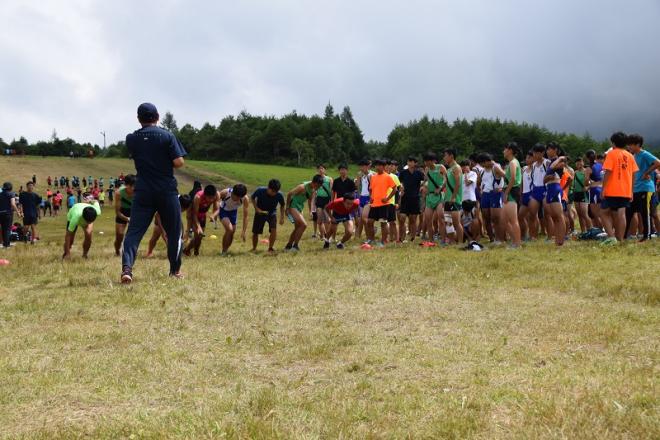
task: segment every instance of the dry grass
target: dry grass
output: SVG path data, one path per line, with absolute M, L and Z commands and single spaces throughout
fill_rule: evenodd
M 218 258 L 219 240 L 205 240 L 200 257 L 183 261 L 187 279 L 179 282 L 167 278 L 162 245 L 157 260 L 138 259 L 135 284 L 127 288 L 117 283 L 121 263 L 111 255 L 112 218 L 105 214 L 97 225 L 90 261 L 82 261 L 78 242 L 71 263 L 59 262 L 64 219 L 44 219 L 42 241 L 36 246 L 19 245 L 3 253 L 12 265 L 1 268 L 0 303 L 0 434 L 8 438 L 470 438 L 658 438 L 658 342 L 660 290 L 656 274 L 660 253 L 657 243 L 604 250 L 590 244 L 572 242 L 560 252 L 545 244 L 532 245 L 517 253 L 498 248 L 478 254 L 449 249 L 418 249 L 413 246 L 379 251 L 321 251 L 319 243 L 305 240 L 301 254 L 249 255 L 246 244 L 238 243 L 231 258 Z

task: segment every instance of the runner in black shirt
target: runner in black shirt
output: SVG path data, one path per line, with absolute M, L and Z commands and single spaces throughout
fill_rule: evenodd
M 403 188 L 403 194 L 401 200 L 399 219 L 400 240 L 405 241 L 406 233 L 405 225 L 407 216 L 409 225 L 408 230 L 410 234 L 410 241 L 413 242 L 416 236 L 417 226 L 417 219 L 421 212 L 420 188 L 425 179 L 424 173 L 417 168 L 417 158 L 410 156 L 407 161 L 407 168 L 400 172 L 399 179 Z
M 340 174 L 338 178 L 334 179 L 332 187 L 332 200 L 339 197 L 343 197 L 347 193 L 353 194 L 356 190 L 356 186 L 354 180 L 348 177 L 348 168 L 346 164 L 340 164 L 338 168 L 339 174 Z

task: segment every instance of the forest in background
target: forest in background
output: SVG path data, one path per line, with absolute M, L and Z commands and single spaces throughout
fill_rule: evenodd
M 479 152 L 487 152 L 502 160 L 502 148 L 507 142 L 516 141 L 523 152 L 538 142 L 557 141 L 572 159 L 590 149 L 605 151 L 609 146 L 608 140 L 596 140 L 587 133 L 581 135 L 555 132 L 535 124 L 496 119 L 480 118 L 471 120 L 459 119 L 451 122 L 426 116 L 393 127 L 385 142 L 366 140 L 348 105 L 338 112 L 328 103 L 322 115 L 302 115 L 294 111 L 281 117 L 252 115 L 246 111 L 224 117 L 217 126 L 207 122 L 200 129 L 188 124 L 179 127 L 173 114 L 166 111 L 159 124 L 174 133 L 188 151 L 190 159 L 276 164 L 298 166 L 307 166 L 319 163 L 337 164 L 342 162 L 354 163 L 363 158 L 384 157 L 403 161 L 410 155 L 419 156 L 428 151 L 440 152 L 446 148 L 455 148 L 460 158 Z M 55 130 L 49 140 L 30 143 L 23 137 L 8 143 L 0 139 L 0 151 L 12 151 L 16 154 L 48 156 L 87 156 L 91 150 L 96 157 L 128 157 L 124 142 L 113 143 L 105 148 L 87 143 L 81 144 L 70 138 L 60 139 Z

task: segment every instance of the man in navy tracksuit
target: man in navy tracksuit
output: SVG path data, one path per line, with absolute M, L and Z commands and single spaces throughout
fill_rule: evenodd
M 160 220 L 168 238 L 167 251 L 170 264 L 170 275 L 181 279 L 181 251 L 182 247 L 181 232 L 181 211 L 178 198 L 177 182 L 172 171 L 183 166 L 186 152 L 174 135 L 168 131 L 157 126 L 159 115 L 155 105 L 143 102 L 138 108 L 138 119 L 142 128 L 126 136 L 126 144 L 130 157 L 134 160 L 137 174 L 129 225 L 125 236 L 123 246 L 121 283 L 128 284 L 132 282 L 132 269 L 140 242 L 149 227 L 156 212 L 160 214 Z

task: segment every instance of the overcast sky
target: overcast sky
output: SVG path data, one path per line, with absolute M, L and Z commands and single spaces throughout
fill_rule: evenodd
M 60 136 L 102 145 L 101 129 L 107 132 L 109 143 L 122 139 L 136 127 L 136 106 L 145 100 L 155 103 L 162 114 L 171 110 L 180 126 L 187 122 L 199 127 L 206 121 L 217 124 L 224 116 L 246 110 L 254 114 L 321 113 L 329 100 L 337 110 L 349 104 L 367 139 L 385 140 L 393 125 L 426 115 L 447 118 L 497 117 L 538 123 L 554 130 L 591 133 L 600 138 L 617 129 L 642 132 L 648 138 L 660 139 L 660 0 L 454 0 L 418 1 L 300 0 L 226 1 L 162 0 L 157 2 L 82 0 L 0 0 L 0 137 L 9 140 L 24 134 L 30 142 L 49 138 L 54 128 Z

